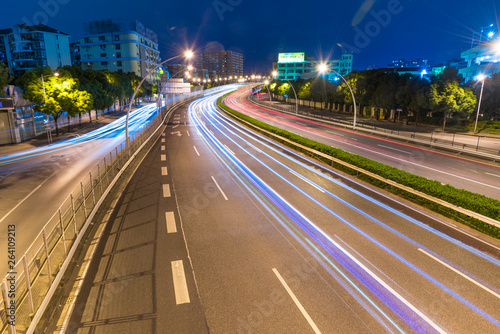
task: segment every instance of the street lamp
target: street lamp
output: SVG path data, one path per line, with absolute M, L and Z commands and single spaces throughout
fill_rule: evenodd
M 474 134 L 476 134 L 477 127 L 480 110 L 482 98 L 484 86 L 485 81 L 486 77 L 484 74 L 481 74 L 477 76 L 478 81 L 481 81 L 481 89 L 480 96 L 479 100 L 477 113 L 476 118 L 474 130 Z
M 271 95 L 269 88 L 269 80 L 265 80 L 265 82 L 264 82 L 268 91 L 269 95 L 270 102 L 272 102 L 272 98 Z
M 354 113 L 353 128 L 355 128 L 356 127 L 357 111 L 356 103 L 354 93 L 350 85 L 345 78 L 336 71 L 330 68 L 324 63 L 323 63 L 318 66 L 318 70 L 320 73 L 324 73 L 328 70 L 335 73 L 345 82 L 349 89 L 350 90 L 354 105 Z
M 52 75 L 57 77 L 59 74 L 58 72 L 54 72 L 56 73 L 45 75 L 41 74 L 42 85 L 43 89 L 44 99 L 44 105 L 47 102 L 46 93 L 44 81 L 44 77 L 52 76 Z M 47 113 L 47 120 L 46 124 L 47 128 L 47 133 L 48 143 L 51 143 L 52 141 L 51 131 L 50 126 L 49 120 L 49 116 Z
M 194 52 L 190 51 L 186 51 L 184 54 L 178 55 L 170 58 L 158 64 L 148 72 L 147 73 L 139 83 L 135 90 L 128 106 L 126 118 L 126 142 L 128 146 L 130 140 L 129 137 L 129 117 L 131 108 L 131 104 L 132 104 L 139 89 L 148 76 L 160 66 L 166 63 L 167 62 L 172 60 L 183 56 L 188 59 L 192 57 Z

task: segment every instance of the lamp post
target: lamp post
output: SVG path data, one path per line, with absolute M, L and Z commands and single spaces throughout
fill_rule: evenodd
M 271 92 L 270 92 L 269 88 L 268 84 L 269 86 L 269 82 L 268 80 L 264 80 L 266 81 L 264 82 L 268 91 L 269 95 L 270 102 L 272 102 Z
M 291 86 L 295 96 L 296 104 L 296 114 L 298 114 L 298 98 L 295 90 L 293 86 L 289 80 L 285 79 L 283 80 L 287 81 L 290 86 Z M 274 71 L 272 72 L 273 76 L 274 77 L 278 76 L 278 72 L 276 71 Z
M 482 82 L 481 87 L 480 97 L 479 100 L 478 107 L 475 124 L 474 130 L 474 134 L 478 133 L 477 132 L 477 127 L 480 110 L 482 98 L 484 86 L 486 76 L 482 74 L 481 74 L 479 75 L 478 76 L 478 80 Z
M 58 75 L 59 77 L 59 73 L 55 72 L 56 73 L 45 75 L 41 74 L 42 85 L 44 97 L 44 104 L 47 102 L 45 86 L 44 81 L 44 77 L 52 76 L 53 75 L 57 77 Z M 47 121 L 46 123 L 48 143 L 51 143 L 52 141 L 51 131 L 48 113 L 47 115 Z
M 357 114 L 357 108 L 354 93 L 350 85 L 345 78 L 336 71 L 330 68 L 330 71 L 335 73 L 345 82 L 349 89 L 353 100 L 354 106 L 354 113 L 353 128 L 357 127 L 356 126 Z M 323 63 L 318 66 L 318 70 L 320 73 L 324 73 L 328 70 L 328 66 L 327 65 Z
M 188 59 L 192 57 L 194 52 L 190 51 L 186 51 L 184 54 L 178 55 L 170 58 L 158 64 L 148 72 L 140 82 L 136 88 L 128 106 L 126 118 L 126 144 L 128 145 L 130 140 L 129 137 L 129 117 L 131 108 L 131 104 L 132 104 L 139 89 L 148 76 L 160 66 L 171 60 L 178 58 L 182 56 L 186 57 Z

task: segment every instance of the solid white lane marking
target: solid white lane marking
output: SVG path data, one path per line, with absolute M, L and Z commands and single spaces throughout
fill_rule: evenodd
M 377 146 L 383 147 L 389 149 L 400 152 L 407 154 L 411 154 L 413 153 L 402 150 L 390 147 L 385 145 L 377 144 Z
M 190 134 L 188 130 L 186 130 L 187 135 L 190 136 Z
M 217 187 L 221 193 L 225 200 L 229 200 L 228 199 L 223 191 L 215 179 L 213 175 L 212 178 Z
M 323 193 L 325 193 L 322 189 L 317 186 L 305 178 L 291 170 L 288 171 L 290 172 L 305 182 L 309 184 Z
M 167 155 L 163 154 L 161 156 L 161 161 L 166 161 L 166 156 Z
M 183 266 L 183 260 L 179 260 L 177 261 L 172 261 L 171 264 L 173 278 L 173 282 L 176 301 L 177 305 L 186 303 L 190 303 L 189 294 Z
M 477 281 L 461 272 L 443 261 L 422 249 L 418 247 L 418 250 L 441 264 L 451 270 L 468 280 L 474 284 L 500 299 L 500 295 Z
M 163 144 L 165 142 L 165 138 L 162 138 L 161 141 Z
M 168 175 L 168 172 L 167 167 L 163 167 L 161 168 L 162 176 Z
M 200 156 L 200 155 L 196 147 L 197 146 L 193 146 L 194 149 L 197 155 Z
M 164 151 L 165 150 L 165 146 L 163 145 L 162 145 L 160 150 Z
M 277 270 L 276 268 L 272 268 L 273 271 L 290 296 L 305 318 L 314 331 L 314 332 L 319 334 L 321 333 L 320 331 L 312 319 L 302 305 L 288 285 Z
M 176 227 L 176 223 L 175 219 L 174 212 L 165 212 L 166 224 L 167 229 L 167 233 L 176 233 L 177 231 Z
M 500 175 L 494 174 L 487 172 L 484 173 L 492 176 L 499 177 L 500 179 Z
M 163 197 L 171 197 L 170 186 L 169 184 L 164 184 L 162 185 L 163 191 Z

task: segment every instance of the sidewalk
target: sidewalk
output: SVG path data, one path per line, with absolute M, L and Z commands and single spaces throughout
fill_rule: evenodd
M 435 143 L 439 141 L 454 146 L 461 146 L 486 151 L 492 154 L 499 154 L 500 150 L 500 135 L 494 134 L 483 134 L 475 135 L 469 132 L 443 132 L 440 127 L 429 125 L 421 125 L 415 126 L 414 123 L 406 125 L 387 120 L 380 120 L 361 118 L 358 117 L 356 122 L 357 126 L 384 132 L 393 135 L 399 135 L 404 137 L 420 139 Z M 347 125 L 352 125 L 353 121 L 353 113 L 343 113 L 325 110 L 315 109 L 304 106 L 299 106 L 299 114 L 316 118 L 319 120 L 327 120 L 341 123 Z M 295 113 L 295 105 L 277 101 L 269 102 L 267 94 L 256 97 L 250 96 L 249 101 L 254 103 L 292 113 Z
M 126 114 L 126 107 L 121 110 L 108 113 L 96 120 L 94 118 L 90 124 L 88 121 L 81 123 L 81 127 L 79 127 L 78 123 L 71 125 L 69 133 L 67 130 L 67 126 L 59 126 L 59 136 L 56 137 L 55 130 L 52 130 L 52 143 L 56 143 L 87 133 L 91 132 L 101 127 L 113 122 Z M 36 148 L 48 145 L 47 133 L 43 133 L 26 141 L 20 143 L 0 145 L 0 156 L 22 151 Z

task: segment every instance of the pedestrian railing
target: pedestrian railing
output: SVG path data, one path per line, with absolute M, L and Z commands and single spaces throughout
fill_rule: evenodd
M 0 333 L 32 333 L 62 277 L 66 268 L 74 253 L 78 244 L 103 200 L 125 168 L 142 147 L 160 127 L 162 121 L 173 106 L 196 95 L 189 94 L 170 98 L 161 112 L 155 118 L 148 122 L 137 131 L 131 134 L 129 144 L 123 142 L 107 154 L 72 190 L 56 212 L 52 216 L 42 229 L 25 253 L 18 258 L 13 255 L 15 265 L 9 268 L 10 272 L 1 283 L 0 304 Z M 203 92 L 196 92 L 197 96 Z

